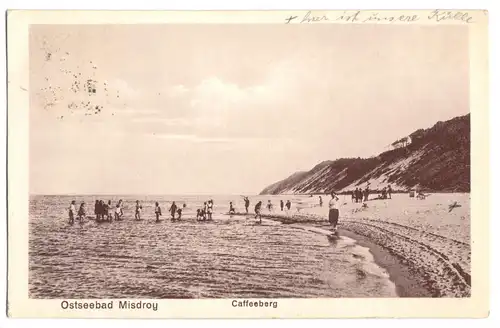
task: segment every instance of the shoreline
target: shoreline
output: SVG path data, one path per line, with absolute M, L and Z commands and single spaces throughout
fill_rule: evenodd
M 368 249 L 373 256 L 376 264 L 384 269 L 388 272 L 390 280 L 395 284 L 396 290 L 398 297 L 432 297 L 434 292 L 430 289 L 425 287 L 425 278 L 412 270 L 410 266 L 403 260 L 392 254 L 389 249 L 377 244 L 369 238 L 351 231 L 344 228 L 338 228 L 340 235 L 350 238 L 356 241 L 357 244 Z
M 425 297 L 432 297 L 436 295 L 436 291 L 429 287 L 424 275 L 413 269 L 406 260 L 392 253 L 390 249 L 378 244 L 373 240 L 368 237 L 352 231 L 344 227 L 340 221 L 338 230 L 340 235 L 355 240 L 356 244 L 362 247 L 368 248 L 369 251 L 373 256 L 375 264 L 384 269 L 388 272 L 390 281 L 394 283 L 398 297 L 408 297 L 412 298 Z M 314 218 L 300 215 L 291 217 L 280 215 L 262 214 L 262 218 L 279 222 L 283 224 L 298 224 L 316 228 L 320 227 L 324 229 L 328 223 L 327 219 Z M 239 213 L 235 213 L 234 216 L 253 216 L 253 214 Z

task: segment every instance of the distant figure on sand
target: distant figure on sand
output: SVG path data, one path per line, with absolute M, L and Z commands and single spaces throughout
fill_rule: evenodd
M 282 212 L 284 209 L 284 201 L 282 200 L 280 200 L 280 208 Z
M 247 199 L 249 198 L 245 196 L 244 199 L 246 213 L 248 214 L 248 210 L 250 203 L 249 199 Z
M 388 185 L 387 194 L 389 199 L 392 199 L 392 189 L 391 185 Z
M 261 223 L 261 209 L 262 203 L 260 200 L 255 206 L 254 210 L 256 215 L 255 216 L 256 219 L 259 218 L 259 223 Z
M 291 206 L 291 203 L 288 199 L 286 203 L 287 210 L 290 210 Z
M 86 216 L 86 213 L 85 202 L 82 202 L 79 209 L 78 214 L 78 220 L 81 222 L 83 222 L 83 220 Z
M 268 200 L 268 202 L 267 207 L 269 212 L 271 212 L 273 208 L 273 204 L 272 206 L 271 200 Z
M 356 192 L 354 189 L 351 193 L 351 201 L 354 202 L 355 202 L 356 198 Z
M 229 214 L 235 214 L 235 210 L 233 206 L 233 204 L 234 203 L 230 202 L 229 210 Z
M 319 204 L 321 208 L 323 204 L 323 202 L 322 198 L 320 195 L 319 198 Z
M 75 204 L 77 203 L 73 200 L 70 205 L 70 206 L 68 210 L 69 219 L 69 223 L 72 224 L 74 223 L 74 217 L 75 217 L 77 213 L 76 212 L 76 207 Z
M 336 231 L 339 217 L 339 208 L 340 204 L 339 199 L 336 193 L 332 191 L 331 195 L 331 199 L 329 202 L 329 220 L 330 224 L 332 224 L 334 231 Z
M 159 217 L 162 215 L 161 207 L 160 207 L 158 202 L 156 202 L 155 205 L 155 211 L 156 221 L 160 221 Z
M 141 213 L 142 207 L 139 202 L 139 200 L 136 200 L 135 214 L 135 218 L 136 220 L 140 220 L 141 218 Z
M 174 201 L 171 206 L 170 208 L 171 218 L 172 221 L 175 221 L 175 215 L 177 211 L 177 206 Z
M 364 191 L 364 200 L 365 202 L 368 201 L 369 194 L 370 192 L 368 187 L 366 187 Z

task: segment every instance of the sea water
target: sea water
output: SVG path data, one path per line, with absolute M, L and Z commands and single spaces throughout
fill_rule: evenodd
M 313 231 L 296 224 L 292 226 L 269 220 L 258 226 L 253 218 L 226 215 L 231 200 L 238 211 L 244 210 L 241 196 L 60 196 L 30 196 L 29 241 L 29 294 L 31 298 L 239 298 L 376 297 L 396 297 L 395 287 L 386 271 L 375 264 L 369 250 L 356 244 L 355 240 L 344 237 L 332 242 L 320 231 Z M 101 224 L 91 220 L 68 224 L 68 207 L 73 199 L 77 209 L 82 201 L 86 202 L 88 215 L 93 215 L 95 199 L 109 201 L 114 205 L 119 199 L 123 199 L 124 220 Z M 269 199 L 273 202 L 275 211 L 279 211 L 279 200 L 292 200 L 292 209 L 309 206 L 318 199 L 298 196 L 251 196 L 251 211 L 257 200 L 263 200 L 263 208 Z M 208 198 L 215 200 L 213 222 L 199 222 L 195 220 L 196 212 Z M 171 222 L 168 209 L 173 200 L 179 206 L 186 205 L 180 222 Z M 140 200 L 143 207 L 141 221 L 134 221 L 135 200 Z M 154 204 L 158 200 L 163 212 L 162 221 L 155 223 Z

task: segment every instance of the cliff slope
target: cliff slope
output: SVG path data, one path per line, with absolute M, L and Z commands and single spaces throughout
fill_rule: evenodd
M 359 158 L 343 158 L 332 161 L 326 161 L 319 164 L 307 172 L 298 172 L 283 180 L 266 187 L 260 194 L 272 194 L 293 193 L 297 194 L 339 192 L 351 190 L 359 186 L 364 188 L 368 183 L 371 189 L 380 189 L 390 184 L 394 190 L 405 190 L 416 187 L 429 191 L 458 192 L 470 192 L 470 113 L 444 122 L 438 122 L 432 128 L 418 130 L 409 135 L 407 139 L 395 141 L 393 145 L 398 148 L 384 152 L 375 157 L 365 159 Z

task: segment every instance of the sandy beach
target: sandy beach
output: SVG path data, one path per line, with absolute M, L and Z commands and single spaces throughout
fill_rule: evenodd
M 340 196 L 343 204 L 340 210 L 339 230 L 340 235 L 355 239 L 362 246 L 369 248 L 376 262 L 387 270 L 392 280 L 396 285 L 399 297 L 469 297 L 471 292 L 470 279 L 470 194 L 449 193 L 447 194 L 432 194 L 423 200 L 411 198 L 406 194 L 397 194 L 386 200 L 368 200 L 365 205 L 351 202 L 350 196 Z M 305 225 L 320 228 L 328 228 L 327 216 L 329 196 L 323 196 L 324 205 L 319 207 L 317 195 L 285 212 L 277 211 L 273 212 L 263 211 L 263 217 L 293 225 Z

